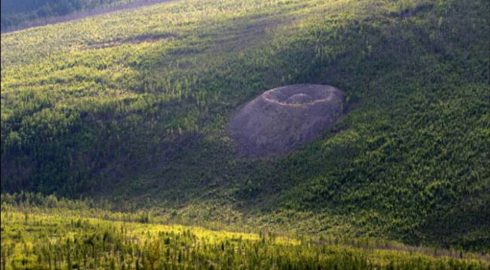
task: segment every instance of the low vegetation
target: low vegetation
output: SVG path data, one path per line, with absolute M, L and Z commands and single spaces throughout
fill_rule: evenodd
M 91 11 L 97 8 L 113 6 L 129 3 L 136 0 L 5 0 L 2 2 L 1 15 L 1 27 L 2 31 L 20 29 L 31 25 L 35 25 L 53 18 L 67 15 L 81 11 Z
M 453 251 L 413 249 L 402 245 L 394 246 L 385 242 L 362 239 L 349 241 L 320 238 L 316 239 L 306 238 L 298 239 L 277 235 L 269 231 L 258 234 L 208 230 L 202 228 L 152 223 L 148 216 L 116 213 L 86 207 L 83 203 L 71 201 L 60 201 L 54 196 L 43 198 L 24 194 L 23 198 L 35 199 L 36 201 L 16 201 L 19 197 L 4 198 L 1 215 L 2 220 L 1 269 L 486 269 L 489 265 L 488 259 L 474 254 Z M 89 217 L 98 215 L 102 216 L 98 218 Z M 136 215 L 138 222 L 132 220 Z

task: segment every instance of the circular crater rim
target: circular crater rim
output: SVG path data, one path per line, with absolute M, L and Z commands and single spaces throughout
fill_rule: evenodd
M 267 102 L 284 106 L 292 107 L 305 106 L 331 101 L 334 94 L 334 90 L 330 87 L 323 85 L 307 85 L 308 89 L 304 89 L 304 85 L 298 84 L 300 85 L 293 85 L 293 88 L 290 87 L 292 86 L 275 88 L 267 91 L 263 93 L 262 98 Z M 299 102 L 295 102 L 295 96 L 298 97 L 302 96 L 304 99 Z M 306 100 L 309 98 L 310 100 Z

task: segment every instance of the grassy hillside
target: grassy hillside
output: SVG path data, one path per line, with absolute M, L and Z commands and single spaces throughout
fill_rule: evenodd
M 184 0 L 2 35 L 1 129 L 2 159 L 2 190 L 9 193 L 24 190 L 75 197 L 80 195 L 113 200 L 121 209 L 155 207 L 197 220 L 226 218 L 238 225 L 243 219 L 296 231 L 386 237 L 412 243 L 426 243 L 488 251 L 490 223 L 490 145 L 489 26 L 489 1 L 380 1 L 348 1 L 291 0 L 249 1 L 238 0 L 206 1 Z M 238 157 L 226 132 L 227 121 L 240 105 L 267 89 L 293 83 L 329 83 L 347 92 L 349 112 L 341 122 L 317 141 L 287 155 L 276 159 L 248 159 Z
M 259 234 L 209 230 L 197 227 L 158 224 L 134 214 L 109 212 L 86 207 L 83 203 L 58 200 L 51 196 L 44 200 L 44 206 L 23 203 L 19 204 L 2 203 L 2 243 L 1 269 L 49 269 L 53 268 L 84 269 L 226 269 L 486 269 L 489 265 L 488 259 L 475 254 L 444 250 L 433 250 L 406 246 L 395 243 L 362 239 L 348 241 L 340 239 L 318 238 L 304 238 L 299 239 L 278 235 L 272 232 L 263 232 Z M 140 221 L 135 223 L 134 216 Z
M 56 18 L 60 18 L 78 12 L 86 12 L 93 11 L 98 8 L 103 8 L 114 7 L 133 2 L 135 0 L 3 0 L 1 8 L 1 26 L 2 32 L 25 28 L 30 26 L 43 25 L 49 22 L 56 22 Z

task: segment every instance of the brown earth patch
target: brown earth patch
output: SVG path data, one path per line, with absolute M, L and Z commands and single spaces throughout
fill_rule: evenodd
M 343 92 L 333 86 L 306 84 L 299 84 L 275 88 L 267 91 L 245 105 L 233 116 L 229 125 L 229 133 L 236 144 L 239 152 L 245 156 L 262 157 L 285 153 L 317 137 L 324 131 L 333 126 L 343 113 L 344 96 Z

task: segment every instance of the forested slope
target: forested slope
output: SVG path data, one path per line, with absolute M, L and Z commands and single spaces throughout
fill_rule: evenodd
M 114 200 L 122 207 L 165 207 L 192 220 L 222 219 L 222 213 L 230 213 L 230 222 L 237 224 L 245 217 L 254 223 L 310 232 L 324 231 L 335 234 L 380 236 L 415 243 L 432 243 L 488 250 L 490 243 L 490 163 L 489 8 L 489 1 L 334 1 L 201 1 L 185 0 L 2 35 L 2 165 L 2 190 L 8 192 L 31 191 L 75 197 L 81 195 Z M 327 83 L 340 88 L 347 93 L 348 114 L 319 140 L 285 156 L 273 159 L 247 159 L 237 155 L 226 131 L 228 120 L 239 106 L 267 89 L 294 83 Z
M 488 269 L 490 261 L 488 256 L 456 250 L 433 249 L 424 247 L 413 247 L 390 241 L 365 238 L 352 239 L 309 236 L 298 238 L 288 235 L 279 235 L 270 231 L 262 231 L 258 233 L 235 232 L 223 230 L 211 230 L 196 226 L 189 226 L 162 224 L 147 214 L 113 212 L 90 208 L 83 202 L 58 199 L 53 196 L 43 197 L 24 194 L 20 196 L 4 196 L 1 207 L 2 231 L 0 269 L 47 269 L 51 268 L 72 269 L 177 269 L 367 269 L 384 269 L 388 270 L 419 269 L 435 270 L 446 269 L 473 270 Z M 31 201 L 15 202 L 22 197 Z

